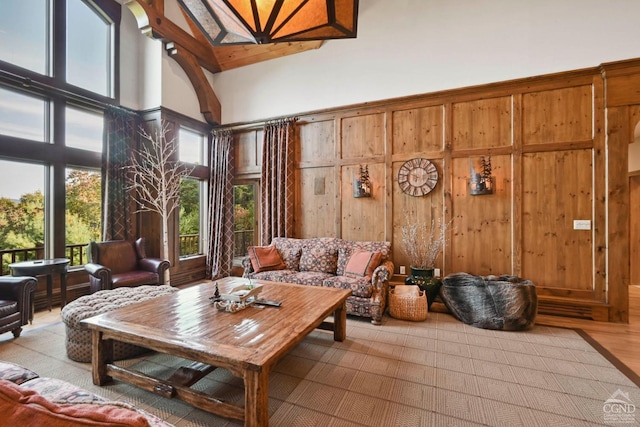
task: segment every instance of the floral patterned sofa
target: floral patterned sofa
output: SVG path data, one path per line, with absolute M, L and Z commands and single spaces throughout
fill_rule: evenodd
M 244 277 L 280 282 L 317 286 L 333 287 L 351 290 L 352 294 L 346 301 L 347 314 L 371 318 L 373 324 L 380 325 L 386 306 L 389 282 L 393 274 L 394 266 L 391 260 L 391 243 L 379 241 L 350 241 L 331 237 L 301 239 L 276 237 L 268 247 L 258 247 L 250 248 L 250 255 L 243 260 Z M 256 261 L 254 253 L 257 249 L 267 250 L 277 251 L 276 261 L 261 269 L 256 267 Z M 368 264 L 369 268 L 359 272 L 351 267 L 357 258 L 361 260 L 366 256 L 366 261 L 362 261 L 361 265 Z

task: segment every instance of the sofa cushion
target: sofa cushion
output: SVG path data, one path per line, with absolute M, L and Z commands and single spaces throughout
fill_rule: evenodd
M 75 403 L 88 403 L 107 402 L 106 398 L 90 392 L 66 381 L 55 378 L 38 377 L 21 385 L 21 387 L 36 392 L 48 400 L 56 402 Z
M 299 267 L 299 271 L 312 271 L 332 274 L 336 274 L 338 255 L 338 250 L 341 245 L 341 239 L 331 238 L 316 238 L 312 239 L 308 239 L 308 243 L 303 247 Z
M 280 280 L 282 282 L 299 284 L 304 285 L 321 286 L 324 280 L 328 278 L 334 277 L 334 275 L 327 273 L 318 272 L 310 271 L 306 271 L 302 272 L 296 272 L 291 274 L 284 277 Z
M 269 271 L 265 271 L 258 273 L 254 273 L 252 277 L 259 280 L 264 280 L 276 282 L 285 282 L 285 278 L 290 275 L 298 272 L 291 270 L 271 270 Z
M 38 374 L 21 366 L 8 362 L 2 361 L 0 363 L 0 379 L 7 380 L 19 385 L 33 379 L 38 377 Z
M 373 289 L 371 281 L 364 278 L 353 278 L 345 276 L 333 276 L 323 280 L 322 286 L 327 287 L 332 287 L 334 288 L 351 290 L 353 296 L 368 298 L 372 297 Z
M 11 382 L 4 380 L 0 380 L 0 418 L 14 425 L 73 426 L 149 426 L 145 417 L 129 407 L 113 404 L 101 404 L 97 405 L 87 404 L 59 405 L 48 400 L 33 390 L 25 389 Z
M 380 252 L 382 256 L 380 263 L 382 264 L 390 258 L 391 248 L 391 242 L 373 241 L 351 241 L 343 240 L 338 253 L 338 263 L 336 273 L 339 276 L 344 275 L 345 268 L 352 254 L 356 251 Z
M 355 278 L 364 278 L 370 281 L 374 270 L 379 266 L 382 256 L 381 252 L 375 252 L 356 250 L 358 251 L 353 252 L 345 268 L 344 276 Z
M 299 265 L 302 249 L 306 243 L 306 239 L 300 239 L 280 237 L 276 237 L 272 239 L 272 243 L 278 250 L 282 258 L 286 265 L 286 269 L 289 270 L 299 271 Z
M 286 266 L 277 249 L 275 246 L 253 246 L 248 248 L 248 252 L 254 272 L 258 273 L 262 271 L 277 270 L 284 269 Z

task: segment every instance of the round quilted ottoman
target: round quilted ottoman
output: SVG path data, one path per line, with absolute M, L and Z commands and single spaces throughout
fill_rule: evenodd
M 166 285 L 155 286 L 147 285 L 135 287 L 122 287 L 111 290 L 105 290 L 81 297 L 66 305 L 62 310 L 61 315 L 66 331 L 66 340 L 65 340 L 67 355 L 70 359 L 80 362 L 90 362 L 92 353 L 91 340 L 91 331 L 79 322 L 85 319 L 132 304 L 175 292 L 179 289 Z M 144 348 L 130 344 L 114 341 L 114 361 L 133 357 L 148 351 Z

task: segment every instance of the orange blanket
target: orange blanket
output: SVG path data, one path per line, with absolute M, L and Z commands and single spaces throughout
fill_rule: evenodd
M 105 404 L 56 404 L 49 401 L 34 391 L 25 389 L 9 381 L 0 380 L 0 420 L 12 421 L 7 425 L 37 425 L 50 427 L 73 426 L 99 426 L 148 427 L 148 423 L 144 416 L 128 408 Z

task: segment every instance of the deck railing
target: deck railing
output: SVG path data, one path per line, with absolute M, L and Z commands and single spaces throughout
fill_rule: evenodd
M 15 249 L 0 249 L 0 257 L 2 264 L 2 275 L 6 275 L 10 274 L 9 264 L 24 261 L 40 259 L 44 259 L 44 247 L 38 247 Z M 70 266 L 81 266 L 88 262 L 88 256 L 87 251 L 88 243 L 66 245 L 65 250 L 65 257 L 70 259 Z M 191 234 L 179 236 L 180 244 L 180 254 L 183 256 L 199 254 L 199 244 L 200 238 L 199 234 Z M 235 256 L 244 256 L 247 252 L 246 248 L 253 244 L 253 230 L 244 230 L 246 231 L 235 232 Z
M 38 247 L 15 249 L 4 249 L 0 250 L 0 258 L 2 262 L 2 270 L 1 272 L 4 276 L 10 274 L 9 264 L 19 262 L 40 259 L 44 258 L 44 247 Z M 66 245 L 65 250 L 65 257 L 70 259 L 69 266 L 80 266 L 85 264 L 87 259 L 87 243 L 82 243 L 80 244 L 76 244 Z

